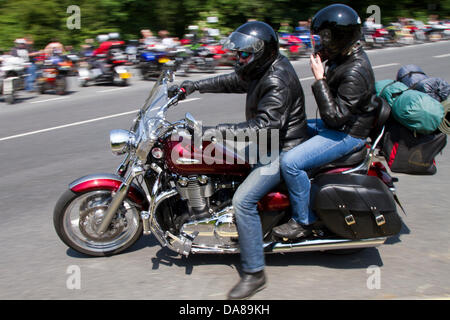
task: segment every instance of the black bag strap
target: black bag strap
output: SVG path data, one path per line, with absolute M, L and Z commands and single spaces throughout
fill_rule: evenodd
M 407 76 L 409 76 L 413 74 L 422 74 L 426 76 L 426 74 L 424 72 L 420 71 L 411 71 L 407 73 L 398 78 L 397 81 L 400 81 Z
M 384 228 L 386 221 L 384 217 L 380 212 L 376 205 L 376 203 L 372 198 L 370 193 L 365 189 L 363 189 L 355 187 L 356 190 L 360 196 L 360 197 L 364 202 L 369 209 L 373 216 L 374 216 L 375 222 L 380 229 L 383 234 L 386 234 Z
M 382 96 L 382 95 L 385 89 L 391 85 L 399 81 L 395 80 L 393 80 L 393 81 L 385 85 L 381 91 L 380 92 L 379 96 L 383 97 Z M 405 92 L 411 89 L 411 88 L 407 87 L 409 88 L 405 90 L 400 92 L 394 93 L 393 92 L 392 97 L 395 101 L 396 98 Z
M 338 208 L 343 217 L 345 222 L 353 234 L 356 239 L 358 235 L 355 227 L 356 221 L 354 217 L 351 213 L 347 206 L 335 189 L 335 188 L 331 187 L 326 189 L 330 194 L 327 195 L 333 200 L 338 202 Z

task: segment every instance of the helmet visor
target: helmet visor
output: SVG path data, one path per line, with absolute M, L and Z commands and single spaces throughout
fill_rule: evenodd
M 311 47 L 312 51 L 313 49 L 314 54 L 316 54 L 322 50 L 323 48 L 321 39 L 320 35 L 314 34 L 311 33 L 310 35 Z
M 261 51 L 264 47 L 264 41 L 256 37 L 238 32 L 232 32 L 226 40 L 223 45 L 224 48 L 230 50 L 241 51 L 251 53 L 255 53 Z

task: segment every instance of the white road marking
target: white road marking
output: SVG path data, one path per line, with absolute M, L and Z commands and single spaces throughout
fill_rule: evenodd
M 398 63 L 392 63 L 388 64 L 380 65 L 372 67 L 374 69 L 376 69 L 385 67 L 396 66 L 400 64 Z M 312 77 L 300 78 L 300 81 L 304 81 L 316 79 L 315 78 L 313 75 Z
M 450 57 L 450 54 L 445 54 L 441 55 L 433 56 L 435 58 L 439 58 Z
M 382 68 L 386 67 L 395 66 L 399 65 L 399 63 L 389 63 L 391 64 L 387 64 L 375 66 L 371 67 L 374 69 Z
M 136 113 L 140 110 L 138 109 L 135 110 L 126 112 L 97 118 L 77 122 L 59 126 L 44 129 L 33 131 L 2 138 L 0 138 L 0 141 L 4 141 L 13 139 L 26 136 L 42 133 L 70 127 L 81 125 L 85 124 L 99 121 L 118 117 Z M 179 103 L 183 103 L 198 100 L 201 98 L 190 98 L 192 99 L 187 99 L 179 102 Z
M 31 102 L 29 103 L 33 104 L 46 102 L 59 100 L 63 99 L 67 99 L 69 97 L 57 97 L 59 98 L 54 98 L 50 99 L 42 100 Z
M 126 87 L 123 87 L 110 89 L 95 91 L 101 93 L 102 93 L 114 91 L 128 89 L 132 87 L 130 86 Z

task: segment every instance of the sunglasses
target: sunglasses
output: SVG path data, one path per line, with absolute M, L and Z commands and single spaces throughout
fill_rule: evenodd
M 238 56 L 243 59 L 246 59 L 252 55 L 252 53 L 241 51 L 237 51 Z

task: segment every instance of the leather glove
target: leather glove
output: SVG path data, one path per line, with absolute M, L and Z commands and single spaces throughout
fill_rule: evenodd
M 183 88 L 185 92 L 185 96 L 187 96 L 194 92 L 197 89 L 194 82 L 189 80 L 184 80 L 186 81 L 183 81 L 180 87 L 182 90 Z
M 168 88 L 168 97 L 170 98 L 174 97 L 179 91 L 180 89 L 177 85 L 173 85 Z

